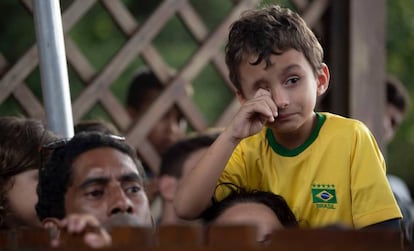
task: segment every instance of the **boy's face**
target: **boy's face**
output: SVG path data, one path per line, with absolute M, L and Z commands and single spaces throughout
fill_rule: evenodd
M 317 97 L 323 94 L 327 89 L 329 80 L 329 72 L 327 67 L 324 63 L 316 77 L 310 65 L 303 53 L 293 49 L 289 49 L 280 55 L 272 55 L 270 59 L 272 64 L 267 67 L 264 61 L 257 65 L 252 65 L 251 62 L 256 62 L 257 56 L 253 55 L 246 55 L 242 61 L 239 68 L 240 73 L 241 91 L 238 95 L 242 103 L 257 96 L 257 93 L 264 91 L 270 94 L 278 109 L 278 115 L 272 123 L 266 125 L 271 128 L 275 135 L 296 133 L 295 134 L 308 134 L 312 130 L 314 121 L 314 110 L 316 103 Z
M 130 225 L 139 225 L 150 226 L 152 223 L 148 200 L 143 187 L 142 180 L 132 159 L 127 155 L 113 148 L 107 147 L 103 147 L 90 150 L 83 153 L 76 158 L 72 165 L 72 181 L 65 195 L 65 211 L 66 215 L 74 213 L 78 214 L 87 213 L 94 215 L 102 225 L 112 221 L 114 216 L 124 215 L 129 217 L 131 221 Z

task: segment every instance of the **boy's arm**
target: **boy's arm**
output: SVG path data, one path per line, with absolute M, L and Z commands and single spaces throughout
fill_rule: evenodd
M 259 132 L 267 121 L 274 121 L 274 117 L 277 116 L 277 108 L 271 97 L 269 92 L 260 88 L 252 99 L 243 101 L 242 106 L 230 124 L 211 146 L 194 169 L 188 175 L 184 176 L 178 186 L 174 199 L 174 206 L 178 216 L 187 219 L 197 218 L 201 213 L 209 204 L 216 188 L 216 184 L 232 153 L 235 148 L 243 138 L 250 136 Z
M 226 164 L 238 142 L 231 139 L 229 132 L 224 131 L 211 146 L 195 168 L 187 175 L 181 181 L 174 197 L 174 205 L 177 215 L 183 218 L 192 219 L 198 217 L 201 212 L 210 205 L 211 198 L 214 193 L 216 186 L 216 184 Z

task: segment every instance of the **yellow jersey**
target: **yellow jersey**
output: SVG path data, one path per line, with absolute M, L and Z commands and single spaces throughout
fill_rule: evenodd
M 230 183 L 251 190 L 258 190 L 269 191 L 284 197 L 302 227 L 321 227 L 333 224 L 339 224 L 354 228 L 360 228 L 387 220 L 402 217 L 387 180 L 385 162 L 383 157 L 373 136 L 369 130 L 362 122 L 329 113 L 317 113 L 317 124 L 311 135 L 304 144 L 293 150 L 286 149 L 276 141 L 270 129 L 265 128 L 260 132 L 241 141 L 234 151 L 225 168 L 219 180 L 214 199 L 220 200 L 226 196 L 228 192 L 224 183 Z

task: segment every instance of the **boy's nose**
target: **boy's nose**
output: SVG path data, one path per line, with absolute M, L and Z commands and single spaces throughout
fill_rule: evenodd
M 287 108 L 287 107 L 289 104 L 289 98 L 287 92 L 281 88 L 275 88 L 272 92 L 272 97 L 278 109 L 282 109 Z

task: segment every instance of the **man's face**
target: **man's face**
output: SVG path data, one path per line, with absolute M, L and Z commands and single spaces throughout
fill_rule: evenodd
M 88 213 L 93 215 L 99 220 L 101 224 L 109 224 L 113 219 L 123 215 L 127 216 L 129 220 L 134 222 L 129 224 L 134 225 L 151 226 L 152 220 L 147 197 L 143 189 L 143 182 L 134 162 L 128 155 L 121 152 L 114 148 L 106 147 L 101 147 L 87 151 L 78 156 L 74 161 L 72 165 L 73 170 L 71 183 L 65 195 L 65 211 L 66 215 L 74 213 Z

